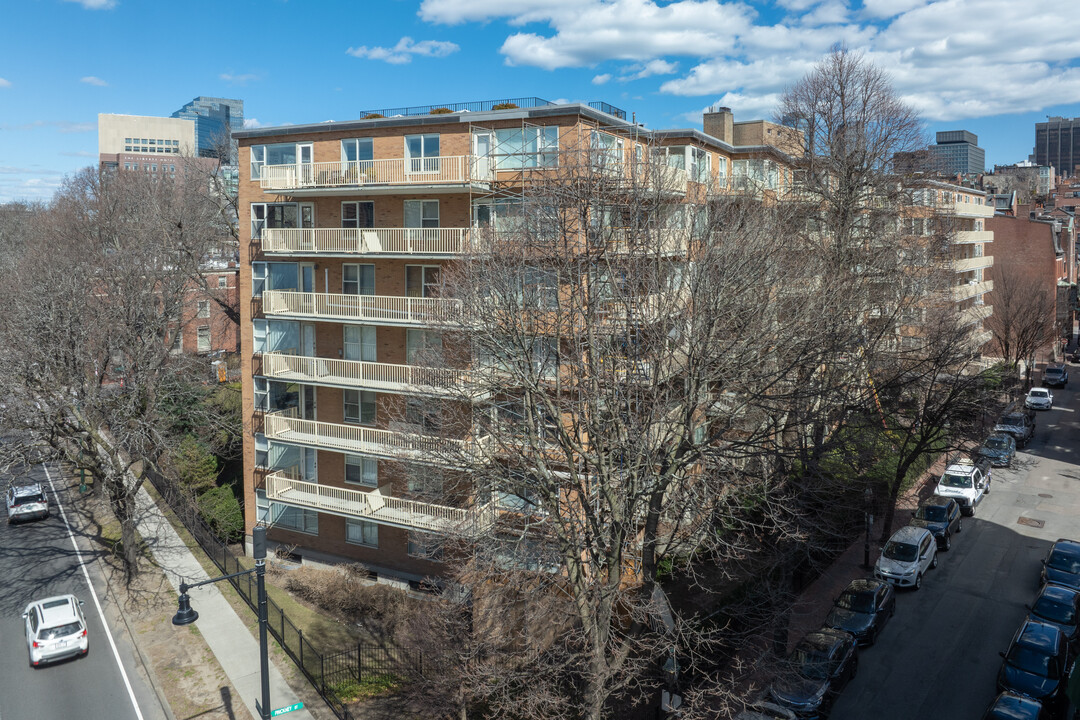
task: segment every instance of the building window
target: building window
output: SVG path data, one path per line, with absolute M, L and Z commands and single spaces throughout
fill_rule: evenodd
M 376 417 L 376 393 L 371 391 L 351 390 L 343 390 L 343 415 L 345 422 L 360 424 L 374 424 Z
M 440 561 L 443 557 L 441 540 L 436 534 L 414 531 L 410 531 L 408 535 L 408 555 L 433 561 Z
M 260 179 L 262 167 L 269 165 L 289 165 L 296 164 L 298 160 L 297 143 L 282 143 L 269 145 L 257 145 L 251 147 L 250 175 L 252 180 Z
M 442 356 L 442 335 L 437 331 L 422 329 L 406 329 L 406 363 L 411 364 L 423 364 L 435 366 L 440 363 Z
M 341 227 L 357 229 L 366 228 L 374 228 L 374 219 L 373 202 L 343 202 L 342 205 Z
M 217 285 L 219 289 L 226 289 L 228 286 L 228 277 L 223 275 L 222 276 L 218 276 L 217 281 Z
M 440 429 L 440 407 L 437 402 L 427 399 L 415 397 L 409 397 L 406 402 L 406 412 L 405 416 L 406 422 L 415 426 L 421 431 L 427 433 L 438 433 Z
M 365 456 L 345 454 L 345 482 L 370 487 L 378 487 L 378 463 L 377 459 Z
M 416 265 L 406 265 L 406 297 L 423 298 L 438 297 L 440 284 L 440 266 Z
M 251 208 L 251 239 L 261 239 L 263 228 L 300 228 L 300 206 L 295 203 L 281 203 L 277 204 L 261 203 L 252 203 Z
M 343 355 L 345 360 L 355 361 L 376 362 L 376 326 L 358 325 L 345 325 L 344 330 L 344 341 Z
M 373 160 L 373 142 L 371 138 L 361 138 L 359 139 L 346 139 L 341 141 L 341 159 L 342 163 L 360 163 Z M 370 166 L 369 162 L 366 166 Z
M 342 264 L 342 293 L 348 295 L 375 295 L 374 280 L 374 272 L 375 266 L 371 264 Z
M 197 318 L 210 318 L 210 300 L 202 300 L 198 302 L 198 309 Z
M 409 228 L 440 228 L 439 200 L 405 200 L 404 205 L 404 227 Z
M 287 529 L 318 536 L 318 511 L 310 510 L 286 505 L 268 500 L 263 490 L 256 490 L 257 521 L 281 529 Z
M 197 330 L 197 352 L 209 352 L 211 348 L 211 339 L 210 328 L 207 326 L 199 326 Z
M 182 352 L 182 333 L 180 329 L 176 329 L 173 333 L 172 341 L 170 347 L 170 353 L 177 354 Z
M 548 127 L 499 129 L 495 130 L 496 138 L 496 145 L 494 154 L 497 170 L 509 170 L 536 167 L 555 167 L 558 163 L 558 127 Z
M 378 547 L 378 524 L 366 521 L 351 519 L 346 519 L 346 542 L 351 544 L 362 545 L 372 547 Z
M 440 169 L 440 134 L 423 134 L 421 135 L 405 135 L 405 143 L 406 155 L 409 161 L 409 173 L 437 173 Z

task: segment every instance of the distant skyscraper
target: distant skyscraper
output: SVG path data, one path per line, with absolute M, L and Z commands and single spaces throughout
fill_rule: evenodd
M 977 135 L 965 130 L 937 132 L 936 137 L 937 144 L 929 148 L 934 169 L 946 175 L 983 173 L 985 169 L 985 150 L 977 146 Z
M 1059 176 L 1075 176 L 1080 166 L 1080 118 L 1068 119 L 1056 116 L 1048 118 L 1047 122 L 1035 123 L 1035 147 L 1034 159 L 1036 164 L 1042 166 L 1052 166 Z
M 222 138 L 231 136 L 232 132 L 243 129 L 243 100 L 233 99 L 199 96 L 173 113 L 170 117 L 189 119 L 195 121 L 197 152 L 199 157 L 217 157 L 219 144 Z M 236 165 L 235 148 L 230 151 L 228 158 L 220 158 L 227 164 Z

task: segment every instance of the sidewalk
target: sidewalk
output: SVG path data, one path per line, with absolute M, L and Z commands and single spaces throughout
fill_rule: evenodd
M 257 640 L 215 585 L 208 585 L 190 590 L 192 606 L 200 615 L 195 624 L 253 718 L 260 717 L 255 707 L 255 700 L 261 695 L 259 646 Z M 180 581 L 192 583 L 210 578 L 144 488 L 140 488 L 137 496 L 138 514 L 138 531 L 178 595 Z M 300 702 L 298 698 L 270 659 L 270 684 L 271 710 Z M 288 720 L 313 720 L 305 708 L 288 714 Z

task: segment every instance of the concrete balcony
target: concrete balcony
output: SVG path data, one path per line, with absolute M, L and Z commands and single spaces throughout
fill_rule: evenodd
M 352 162 L 323 162 L 282 165 L 264 165 L 259 172 L 260 187 L 266 191 L 288 191 L 292 195 L 331 194 L 372 194 L 401 193 L 411 187 L 424 192 L 460 192 L 474 186 L 486 186 L 493 178 L 490 159 L 465 155 L 457 156 L 368 160 Z
M 993 310 L 992 305 L 975 305 L 961 312 L 960 321 L 962 325 L 971 325 L 979 323 L 991 315 Z
M 475 385 L 476 373 L 465 370 L 311 357 L 266 352 L 262 356 L 262 375 L 276 380 L 297 382 L 306 384 L 404 394 L 443 397 L 456 397 L 469 385 Z
M 980 256 L 957 259 L 953 259 L 951 263 L 953 270 L 958 273 L 970 271 L 982 268 L 993 267 L 993 256 Z
M 319 228 L 309 229 L 287 228 L 267 228 L 262 231 L 261 247 L 264 253 L 272 255 L 299 256 L 319 255 L 333 257 L 373 256 L 384 257 L 430 257 L 453 256 L 469 251 L 470 230 L 466 228 Z
M 951 289 L 952 301 L 959 302 L 974 297 L 980 296 L 993 290 L 993 280 L 986 280 L 978 283 L 968 283 L 961 285 L 953 286 Z
M 353 424 L 332 423 L 296 418 L 293 411 L 267 413 L 264 419 L 264 433 L 267 439 L 303 446 L 371 456 L 386 459 L 449 466 L 460 464 L 464 459 L 480 457 L 487 442 L 487 437 L 468 440 L 377 429 Z
M 995 206 L 976 203 L 957 203 L 944 203 L 938 207 L 944 214 L 957 217 L 970 218 L 989 218 L 994 216 Z
M 268 316 L 302 319 L 347 322 L 363 322 L 371 324 L 418 327 L 437 327 L 460 318 L 462 310 L 461 302 L 453 299 L 317 293 L 276 290 L 269 290 L 262 293 L 263 312 Z
M 491 526 L 495 518 L 495 506 L 490 502 L 478 507 L 460 508 L 394 497 L 377 488 L 366 491 L 322 485 L 291 478 L 281 471 L 269 474 L 264 480 L 267 500 L 345 517 L 364 520 L 405 529 L 444 533 L 479 534 Z
M 954 241 L 955 244 L 972 244 L 989 243 L 993 241 L 993 231 L 957 231 Z
M 679 256 L 687 253 L 689 244 L 689 229 L 642 230 L 638 231 L 624 228 L 601 229 L 597 242 L 605 243 L 609 251 L 615 254 L 624 255 L 640 254 L 645 255 Z

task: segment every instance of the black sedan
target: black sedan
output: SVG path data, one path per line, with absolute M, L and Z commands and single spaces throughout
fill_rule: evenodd
M 1080 625 L 1080 590 L 1053 583 L 1047 583 L 1041 589 L 1033 604 L 1029 608 L 1029 618 L 1058 627 L 1065 635 L 1074 653 L 1080 648 Z
M 1004 660 L 997 677 L 997 691 L 1009 690 L 1038 700 L 1051 711 L 1063 709 L 1067 702 L 1065 690 L 1070 669 L 1068 658 L 1068 644 L 1064 635 L 1058 627 L 1030 619 L 1025 620 L 1017 631 L 1007 651 L 1000 653 Z
M 999 694 L 984 713 L 982 720 L 1052 720 L 1049 712 L 1045 710 L 1040 702 L 1029 697 L 1009 691 L 1005 691 Z
M 1046 557 L 1043 561 L 1043 569 L 1040 576 L 1040 584 L 1052 582 L 1080 589 L 1080 542 L 1066 539 L 1059 539 L 1051 547 Z
M 934 496 L 920 504 L 909 524 L 914 526 L 927 528 L 934 536 L 940 550 L 949 550 L 951 546 L 951 536 L 962 531 L 962 521 L 960 508 L 956 501 L 951 498 Z
M 860 645 L 872 645 L 886 622 L 895 612 L 896 601 L 893 586 L 889 583 L 870 578 L 853 580 L 836 599 L 833 607 L 825 621 L 825 626 L 850 633 Z
M 818 720 L 825 717 L 838 694 L 856 674 L 858 662 L 856 641 L 851 634 L 830 628 L 823 629 L 809 633 L 798 643 L 789 658 L 788 672 L 773 684 L 770 691 L 773 698 L 778 704 L 791 710 L 802 720 Z

